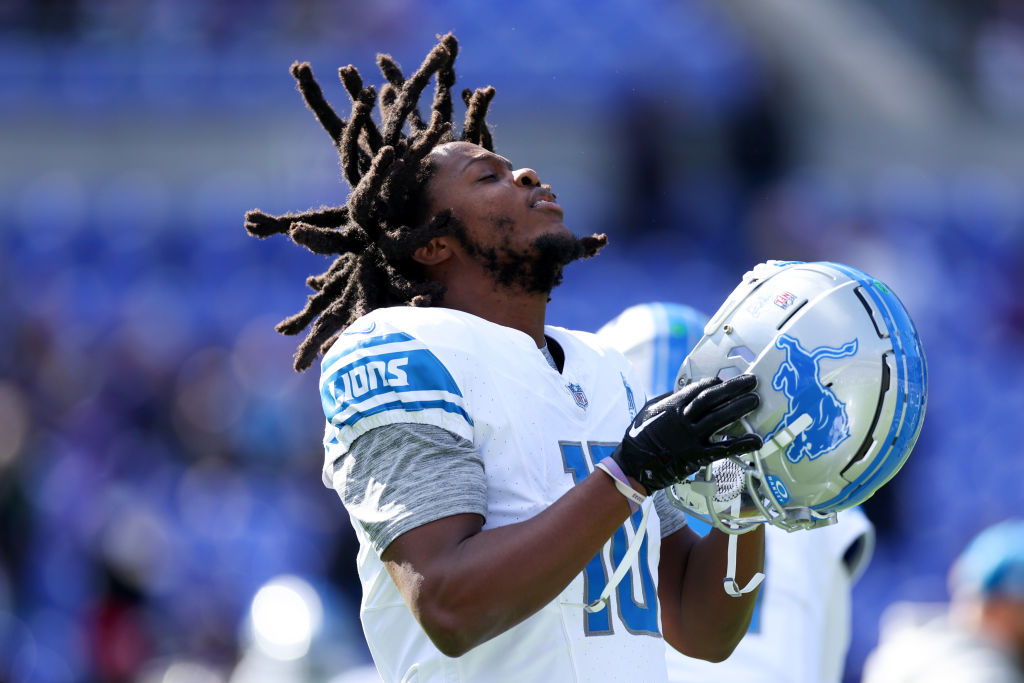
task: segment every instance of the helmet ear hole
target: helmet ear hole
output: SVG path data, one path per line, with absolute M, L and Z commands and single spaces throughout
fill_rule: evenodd
M 863 287 L 856 287 L 854 292 L 867 312 L 872 323 L 879 338 L 884 338 L 889 335 L 883 331 L 884 326 L 876 317 L 876 310 L 870 305 L 865 297 Z
M 717 373 L 717 378 L 724 381 L 732 378 L 737 376 L 741 374 L 739 369 L 735 367 L 730 366 L 722 369 Z
M 753 362 L 755 358 L 754 352 L 746 346 L 738 346 L 731 349 L 728 355 L 729 358 L 741 358 L 747 362 L 748 364 Z
M 886 395 L 889 390 L 892 376 L 889 365 L 891 361 L 891 354 L 886 353 L 883 358 L 879 397 L 875 412 L 867 432 L 867 437 L 847 466 L 843 468 L 841 473 L 844 477 L 852 478 L 850 471 L 862 461 L 876 442 L 875 433 L 886 402 Z

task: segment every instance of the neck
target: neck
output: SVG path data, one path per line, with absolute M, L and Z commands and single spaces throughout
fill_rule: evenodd
M 548 296 L 544 294 L 526 293 L 502 287 L 478 285 L 478 288 L 450 286 L 441 302 L 442 306 L 469 313 L 493 323 L 519 330 L 532 338 L 539 348 L 545 345 L 544 328 Z

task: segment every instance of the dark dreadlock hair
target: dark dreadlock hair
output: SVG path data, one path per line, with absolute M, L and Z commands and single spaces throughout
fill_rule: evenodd
M 391 55 L 378 54 L 377 63 L 385 79 L 379 98 L 374 86 L 365 86 L 357 69 L 351 65 L 339 68 L 339 77 L 353 104 L 348 122 L 340 118 L 325 99 L 308 63 L 293 63 L 290 71 L 306 104 L 329 135 L 339 154 L 342 174 L 352 189 L 345 205 L 275 216 L 256 210 L 246 212 L 245 226 L 250 235 L 261 238 L 284 232 L 296 243 L 317 254 L 338 255 L 326 272 L 307 278 L 306 284 L 314 290 L 302 311 L 280 322 L 275 328 L 283 334 L 294 335 L 313 325 L 296 352 L 294 366 L 297 371 L 308 369 L 318 354 L 327 351 L 344 328 L 363 315 L 378 308 L 397 305 L 430 306 L 440 302 L 445 286 L 427 279 L 411 255 L 432 238 L 458 231 L 458 222 L 447 209 L 427 220 L 426 186 L 433 172 L 425 157 L 437 146 L 454 140 L 451 89 L 455 84 L 454 62 L 459 47 L 454 35 L 448 34 L 440 38 L 416 72 L 407 80 Z M 461 91 L 466 110 L 461 139 L 493 151 L 493 138 L 484 118 L 496 90 L 491 87 Z M 424 122 L 418 110 L 419 98 L 432 76 L 437 76 L 429 124 Z M 604 243 L 588 243 L 586 256 L 594 255 Z M 379 106 L 380 128 L 371 117 L 375 103 Z

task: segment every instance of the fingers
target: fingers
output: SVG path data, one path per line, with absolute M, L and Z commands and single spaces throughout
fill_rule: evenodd
M 711 387 L 721 384 L 723 381 L 716 377 L 708 377 L 689 384 L 680 390 L 681 394 L 694 396 Z
M 708 377 L 691 383 L 685 386 L 681 389 L 673 393 L 665 394 L 650 400 L 648 404 L 657 402 L 664 405 L 658 406 L 663 409 L 668 409 L 672 407 L 685 408 L 693 399 L 704 391 L 717 385 L 721 384 L 721 380 L 716 377 Z
M 650 406 L 656 406 L 676 395 L 672 392 L 667 392 L 648 399 L 647 403 L 644 406 L 645 409 Z
M 712 461 L 718 460 L 730 456 L 737 456 L 756 451 L 760 449 L 763 445 L 762 439 L 756 434 L 749 434 L 738 437 L 729 437 L 714 443 L 705 451 L 711 456 Z
M 683 413 L 692 421 L 696 422 L 721 406 L 745 394 L 757 396 L 752 393 L 757 384 L 756 377 L 750 374 L 743 374 L 725 381 L 720 381 L 701 390 L 683 409 Z
M 759 398 L 757 394 L 751 393 L 746 393 L 714 408 L 711 412 L 693 424 L 700 433 L 709 436 L 732 423 L 759 407 Z

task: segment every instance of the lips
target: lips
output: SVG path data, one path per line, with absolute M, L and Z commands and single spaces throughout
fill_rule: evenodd
M 555 195 L 545 188 L 539 188 L 531 197 L 530 208 L 556 212 L 560 215 L 565 214 L 562 208 L 555 200 Z

